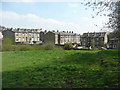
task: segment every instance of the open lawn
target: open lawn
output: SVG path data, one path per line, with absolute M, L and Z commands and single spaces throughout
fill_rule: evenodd
M 94 51 L 71 50 L 41 50 L 39 51 L 22 51 L 8 52 L 4 52 L 2 53 L 3 59 L 2 58 L 3 72 L 2 70 L 3 76 L 3 88 L 103 88 L 107 87 L 110 88 L 114 87 L 116 88 L 120 87 L 120 81 L 119 83 L 120 77 L 120 67 L 119 69 L 120 63 L 117 50 Z

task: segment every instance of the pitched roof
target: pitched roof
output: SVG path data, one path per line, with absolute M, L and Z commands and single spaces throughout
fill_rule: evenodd
M 17 33 L 37 33 L 42 31 L 42 29 L 24 29 L 16 28 L 18 29 L 13 29 L 11 30 Z
M 80 36 L 80 34 L 73 33 L 71 32 L 72 33 L 68 32 L 62 31 L 61 32 L 49 31 L 50 32 L 61 35 L 76 35 Z
M 96 32 L 98 33 L 95 32 L 93 33 L 83 33 L 82 37 L 104 37 L 106 33 L 107 32 Z

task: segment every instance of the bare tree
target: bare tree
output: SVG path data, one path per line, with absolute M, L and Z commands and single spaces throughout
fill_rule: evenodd
M 110 30 L 114 31 L 114 35 L 117 37 L 120 37 L 120 29 L 119 31 L 120 27 L 120 1 L 118 0 L 83 0 L 86 2 L 81 4 L 85 4 L 83 5 L 90 7 L 94 10 L 92 11 L 98 11 L 94 13 L 96 14 L 91 17 L 94 18 L 99 15 L 102 16 L 108 16 L 109 18 L 109 22 L 106 22 L 104 26 L 103 27 L 103 28 L 112 29 Z M 111 13 L 104 13 L 105 11 L 109 12 Z

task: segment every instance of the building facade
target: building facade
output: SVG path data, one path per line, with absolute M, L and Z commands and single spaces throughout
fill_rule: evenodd
M 43 29 L 22 29 L 18 28 L 12 29 L 14 28 L 9 28 L 1 27 L 2 29 L 2 33 L 4 38 L 10 38 L 12 42 L 12 44 L 19 44 L 17 43 L 22 44 L 41 44 L 48 43 L 52 43 L 56 45 L 64 45 L 66 43 L 74 43 L 79 44 L 80 42 L 80 34 L 77 34 L 70 31 L 71 32 L 66 31 L 68 32 L 62 31 L 61 32 L 57 31 L 55 32 L 54 30 L 52 31 L 47 32 L 46 30 L 44 31 L 41 30 Z
M 22 45 L 22 43 L 25 44 L 36 44 L 34 43 L 38 44 L 41 43 L 40 38 L 40 31 L 41 33 L 42 29 L 22 29 L 16 28 L 18 29 L 14 29 L 10 28 L 12 29 L 4 30 L 2 33 L 4 38 L 10 38 L 13 44 L 21 43 Z
M 91 46 L 92 39 L 93 41 L 94 39 L 95 45 L 95 47 L 102 47 L 107 45 L 108 41 L 107 33 L 105 32 L 99 32 L 95 33 L 97 32 L 91 33 L 87 32 L 89 33 L 83 33 L 83 35 L 81 37 L 81 45 L 83 46 L 87 46 L 87 47 Z
M 83 33 L 83 35 L 78 34 L 74 33 L 71 31 L 67 32 L 69 31 L 60 31 L 60 33 L 57 29 L 57 31 L 52 30 L 54 31 L 48 31 L 47 33 L 47 30 L 43 31 L 41 30 L 43 29 L 24 29 L 18 28 L 12 29 L 14 28 L 8 28 L 1 26 L 0 27 L 0 32 L 2 32 L 1 37 L 3 34 L 3 38 L 10 38 L 13 45 L 14 44 L 19 44 L 17 43 L 24 44 L 39 44 L 52 43 L 56 45 L 63 45 L 67 43 L 78 44 L 82 46 L 90 47 L 91 45 L 92 40 L 94 40 L 95 46 L 96 47 L 104 47 L 106 46 L 108 48 L 117 48 L 118 46 L 119 40 L 116 38 L 110 38 L 108 41 L 108 34 L 105 32 L 103 32 Z
M 117 38 L 109 38 L 108 44 L 108 48 L 113 49 L 118 49 L 120 46 L 120 40 Z
M 62 31 L 63 32 L 56 31 L 58 32 L 52 31 L 48 31 L 50 32 L 44 33 L 44 34 L 42 38 L 43 38 L 43 42 L 46 43 L 52 43 L 56 45 L 64 45 L 66 43 L 72 43 L 79 44 L 80 42 L 80 35 L 72 32 L 68 32 Z M 42 33 L 43 35 L 43 32 Z M 42 35 L 41 34 L 41 36 L 42 36 Z

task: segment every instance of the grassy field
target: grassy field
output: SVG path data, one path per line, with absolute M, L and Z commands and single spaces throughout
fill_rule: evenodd
M 120 64 L 117 50 L 94 51 L 89 51 L 71 50 L 43 50 L 38 51 L 25 51 L 7 52 L 3 52 L 3 59 L 2 63 L 3 67 L 3 88 L 106 88 L 116 88 L 120 87 L 120 82 L 117 80 L 120 80 L 119 69 Z

